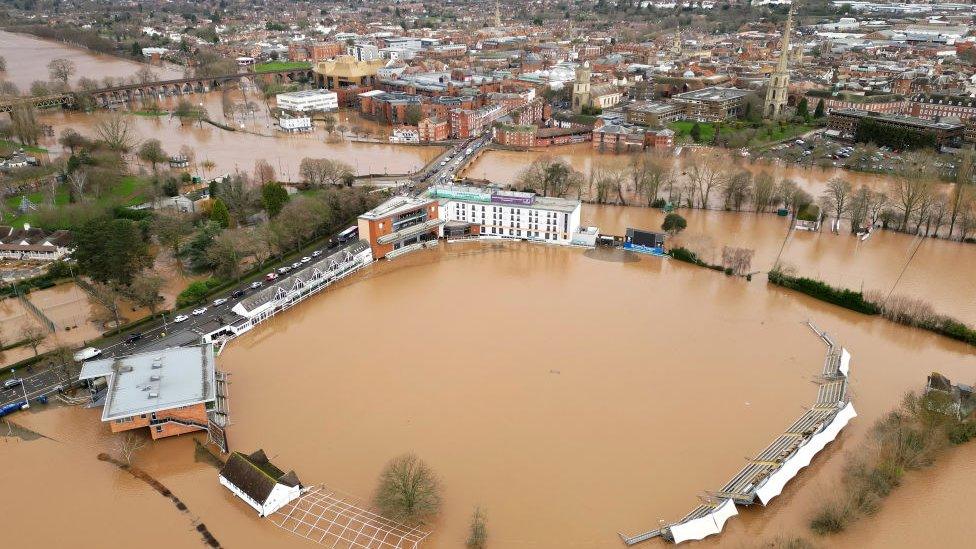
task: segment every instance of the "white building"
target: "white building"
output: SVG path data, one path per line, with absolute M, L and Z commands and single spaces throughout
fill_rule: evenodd
M 347 47 L 347 54 L 353 57 L 358 61 L 370 61 L 380 58 L 379 48 L 376 45 L 364 43 L 357 43 Z
M 278 130 L 285 132 L 292 133 L 309 132 L 313 130 L 313 125 L 310 117 L 306 116 L 292 116 L 284 115 L 278 118 Z
M 302 487 L 298 478 L 294 471 L 284 473 L 269 461 L 263 450 L 260 449 L 249 455 L 238 452 L 232 453 L 218 475 L 219 482 L 257 511 L 259 516 L 266 517 L 300 496 Z
M 146 47 L 142 49 L 142 55 L 145 57 L 151 57 L 155 54 L 161 56 L 165 55 L 169 51 L 167 48 L 159 47 Z
M 392 134 L 389 139 L 391 143 L 419 143 L 420 139 L 418 129 L 414 127 L 397 127 L 399 128 L 394 128 Z
M 537 196 L 536 194 L 467 186 L 436 185 L 427 190 L 430 196 L 439 200 L 439 217 L 446 222 L 441 228 L 441 237 L 474 236 L 527 240 L 561 244 L 570 244 L 580 225 L 582 203 L 578 200 Z
M 299 112 L 328 112 L 338 110 L 338 97 L 336 92 L 325 90 L 304 90 L 301 91 L 281 93 L 276 95 L 277 106 L 283 110 Z

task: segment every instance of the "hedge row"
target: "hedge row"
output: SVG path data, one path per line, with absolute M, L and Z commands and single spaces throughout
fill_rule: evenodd
M 710 264 L 700 259 L 694 252 L 682 247 L 676 247 L 671 250 L 670 254 L 673 259 L 689 263 L 724 273 L 728 275 L 732 274 L 732 268 L 725 268 L 721 265 L 714 264 Z
M 803 277 L 796 277 L 788 275 L 778 270 L 768 272 L 768 281 L 773 284 L 800 292 L 823 301 L 865 314 L 872 315 L 880 314 L 881 310 L 878 305 L 865 300 L 862 293 L 840 288 L 836 288 L 821 281 Z
M 976 346 L 976 330 L 957 320 L 950 318 L 944 318 L 938 325 L 930 326 L 922 326 L 925 328 L 950 338 Z

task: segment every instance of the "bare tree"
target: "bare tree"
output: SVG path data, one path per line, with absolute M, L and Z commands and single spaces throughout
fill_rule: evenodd
M 86 170 L 77 169 L 69 175 L 67 179 L 71 189 L 72 195 L 77 202 L 83 202 L 86 198 L 85 192 L 88 180 L 88 174 Z
M 751 190 L 752 175 L 747 171 L 744 170 L 727 174 L 721 178 L 721 188 L 725 210 L 731 210 L 740 211 L 742 207 L 748 200 L 750 196 Z
M 161 245 L 165 246 L 170 250 L 177 262 L 178 267 L 183 268 L 179 255 L 179 249 L 184 240 L 194 231 L 189 215 L 172 209 L 159 211 L 153 218 L 151 230 Z
M 13 133 L 22 144 L 28 146 L 37 145 L 40 135 L 40 126 L 36 120 L 34 109 L 31 103 L 23 101 L 14 103 L 9 113 L 11 121 L 11 129 Z
M 275 182 L 277 180 L 274 168 L 264 159 L 259 159 L 255 161 L 254 174 L 254 181 L 259 185 L 270 182 Z
M 650 206 L 658 197 L 662 188 L 667 186 L 668 182 L 674 178 L 672 167 L 668 159 L 663 158 L 659 155 L 652 153 L 647 153 L 633 158 L 630 164 L 630 171 L 631 179 L 637 194 L 644 198 L 646 205 Z
M 154 315 L 159 304 L 163 299 L 160 293 L 165 284 L 165 279 L 150 272 L 144 272 L 134 276 L 130 285 L 126 290 L 126 294 L 133 303 L 141 307 L 145 307 L 149 309 L 151 314 Z
M 757 213 L 765 212 L 773 202 L 776 192 L 776 187 L 774 178 L 767 171 L 762 171 L 756 175 L 753 179 L 752 191 L 754 210 Z
M 901 215 L 899 230 L 907 232 L 909 223 L 914 219 L 922 208 L 926 207 L 932 196 L 935 178 L 934 163 L 930 155 L 923 153 L 908 153 L 902 158 L 902 163 L 891 183 L 892 192 L 896 207 Z
M 735 247 L 724 246 L 722 252 L 722 264 L 724 268 L 730 270 L 734 275 L 743 276 L 749 274 L 751 266 L 751 262 L 755 252 L 751 249 Z
M 48 331 L 42 327 L 34 323 L 30 323 L 23 326 L 20 333 L 20 339 L 26 344 L 32 348 L 35 357 L 38 356 L 38 348 L 48 336 Z
M 117 328 L 121 326 L 120 307 L 120 303 L 122 295 L 118 288 L 112 285 L 93 281 L 91 285 L 93 290 L 93 296 L 105 309 L 109 313 L 113 316 L 114 322 L 114 327 Z
M 145 437 L 128 430 L 127 432 L 121 433 L 116 442 L 116 448 L 121 458 L 127 465 L 131 465 L 133 459 L 136 453 L 143 449 L 147 445 L 147 441 Z
M 440 482 L 429 466 L 413 454 L 405 454 L 388 462 L 381 474 L 378 487 L 374 496 L 374 503 L 384 517 L 404 523 L 410 526 L 416 526 L 435 517 L 441 508 Z
M 821 196 L 821 204 L 829 215 L 833 216 L 836 222 L 839 222 L 843 214 L 847 213 L 850 207 L 852 186 L 847 181 L 840 178 L 833 178 L 828 183 L 824 191 Z
M 161 142 L 156 138 L 145 140 L 140 146 L 137 155 L 142 160 L 150 164 L 153 173 L 157 173 L 157 165 L 167 160 L 168 156 L 162 147 Z
M 75 73 L 75 66 L 74 62 L 68 59 L 61 58 L 57 58 L 50 61 L 48 65 L 49 74 L 52 80 L 61 82 L 63 86 L 67 86 L 71 76 Z
M 688 170 L 688 178 L 692 190 L 697 196 L 699 207 L 705 209 L 709 208 L 711 194 L 720 184 L 722 171 L 719 163 L 712 156 L 700 159 L 696 159 Z
M 122 113 L 114 112 L 102 118 L 95 127 L 96 133 L 109 149 L 119 152 L 128 152 L 134 145 L 136 141 L 136 137 L 131 127 L 130 119 Z
M 469 535 L 466 544 L 466 549 L 485 549 L 487 545 L 488 531 L 487 533 L 486 516 L 484 510 L 479 506 L 474 509 L 469 529 Z
M 158 75 L 152 70 L 148 64 L 142 66 L 135 75 L 138 83 L 144 84 L 154 82 L 158 79 Z

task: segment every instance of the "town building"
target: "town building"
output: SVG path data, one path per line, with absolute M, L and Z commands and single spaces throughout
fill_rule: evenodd
M 419 122 L 422 116 L 421 100 L 420 96 L 403 93 L 392 93 L 379 90 L 374 90 L 358 94 L 359 100 L 360 114 L 364 117 L 389 125 L 409 124 L 413 125 Z
M 888 114 L 909 114 L 910 104 L 902 95 L 884 93 L 876 93 L 872 94 L 862 93 L 840 92 L 833 93 L 822 90 L 811 90 L 805 94 L 812 112 L 820 101 L 824 101 L 824 113 L 837 109 L 855 109 Z
M 176 347 L 84 362 L 78 380 L 89 381 L 95 403 L 103 402 L 102 421 L 108 423 L 113 433 L 147 428 L 150 435 L 155 439 L 208 429 L 210 414 L 221 413 L 222 405 L 218 401 L 217 378 L 214 347 L 210 344 Z
M 393 129 L 389 139 L 391 143 L 420 143 L 420 136 L 417 128 L 409 126 L 401 126 Z
M 683 118 L 700 122 L 712 122 L 723 121 L 739 117 L 743 112 L 746 99 L 754 93 L 752 91 L 728 87 L 709 87 L 698 90 L 680 93 L 673 96 L 672 100 L 683 107 L 684 111 Z
M 833 131 L 839 138 L 855 140 L 861 125 L 866 121 L 870 121 L 884 128 L 896 128 L 910 131 L 920 135 L 931 136 L 935 147 L 955 144 L 964 137 L 964 124 L 949 122 L 940 122 L 909 116 L 884 114 L 854 109 L 839 109 L 830 111 L 827 123 L 828 131 Z
M 439 218 L 437 201 L 427 197 L 396 196 L 358 217 L 358 233 L 360 238 L 368 242 L 374 259 L 393 257 L 417 248 L 429 241 L 436 241 L 443 221 Z
M 569 244 L 580 226 L 581 204 L 579 200 L 551 197 L 544 197 L 528 192 L 519 192 L 469 186 L 435 185 L 428 189 L 427 196 L 436 199 L 439 205 L 439 215 L 444 225 L 440 235 L 448 237 L 475 236 L 535 241 L 560 244 Z
M 644 126 L 662 126 L 684 118 L 685 106 L 679 103 L 655 101 L 645 101 L 631 104 L 625 108 L 628 123 Z
M 441 141 L 448 139 L 450 135 L 450 126 L 448 121 L 435 116 L 423 119 L 418 124 L 418 135 L 420 140 L 424 142 Z
M 277 118 L 277 130 L 288 133 L 304 133 L 313 131 L 314 127 L 311 118 L 308 116 L 294 116 L 286 113 Z
M 25 223 L 22 230 L 9 226 L 0 226 L 0 259 L 42 261 L 53 261 L 63 259 L 73 251 L 71 233 L 66 230 L 57 230 L 49 233 L 43 229 L 31 227 Z
M 359 60 L 350 56 L 339 56 L 334 59 L 317 62 L 313 68 L 318 86 L 333 90 L 354 87 L 372 87 L 377 73 L 378 69 L 385 65 L 385 61 L 381 59 L 367 60 Z
M 270 462 L 263 450 L 259 449 L 249 455 L 234 451 L 218 473 L 218 482 L 257 511 L 260 517 L 268 516 L 297 498 L 301 495 L 302 486 L 294 470 L 286 473 Z
M 322 43 L 317 43 L 312 45 L 311 52 L 311 60 L 316 63 L 337 57 L 343 53 L 344 49 L 344 45 L 337 42 L 324 42 Z
M 356 43 L 346 48 L 346 53 L 358 61 L 371 61 L 380 59 L 380 53 L 379 49 L 376 45 L 365 43 Z
M 931 119 L 951 118 L 966 121 L 976 118 L 976 98 L 965 96 L 957 96 L 936 94 L 918 95 L 911 98 L 908 114 L 917 117 Z
M 276 102 L 278 107 L 284 110 L 298 112 L 330 112 L 338 110 L 338 94 L 332 91 L 315 89 L 281 93 L 276 95 Z

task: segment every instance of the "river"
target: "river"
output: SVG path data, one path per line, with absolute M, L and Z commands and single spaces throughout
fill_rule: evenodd
M 145 64 L 123 58 L 95 53 L 89 50 L 73 47 L 62 43 L 46 40 L 23 34 L 0 31 L 0 56 L 6 57 L 7 69 L 5 73 L 0 73 L 0 78 L 14 83 L 22 93 L 27 93 L 32 82 L 39 81 L 46 82 L 50 80 L 48 65 L 53 59 L 63 58 L 72 61 L 75 66 L 75 72 L 70 83 L 75 84 L 80 78 L 85 77 L 102 82 L 105 77 L 117 78 L 128 78 L 134 76 Z M 162 79 L 171 78 L 181 78 L 183 73 L 178 67 L 164 66 L 152 66 L 152 70 Z

